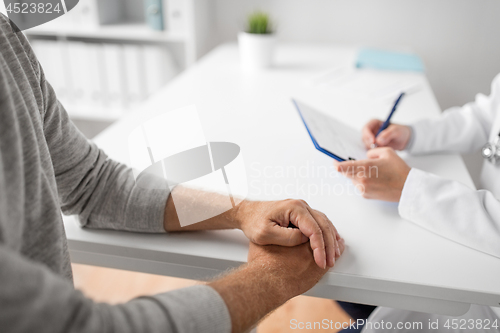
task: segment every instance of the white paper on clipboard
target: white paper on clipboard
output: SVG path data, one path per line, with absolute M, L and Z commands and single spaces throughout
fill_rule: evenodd
M 294 100 L 310 133 L 317 142 L 319 146 L 344 159 L 352 158 L 357 160 L 366 159 L 366 150 L 361 138 L 361 132 L 340 121 L 298 101 Z

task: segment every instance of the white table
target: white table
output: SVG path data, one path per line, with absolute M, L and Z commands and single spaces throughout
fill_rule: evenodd
M 500 260 L 444 239 L 400 218 L 397 211 L 397 204 L 366 200 L 349 192 L 349 182 L 338 175 L 326 178 L 311 173 L 331 166 L 331 159 L 315 150 L 290 100 L 293 96 L 359 128 L 371 117 L 386 117 L 390 105 L 340 96 L 307 84 L 308 79 L 332 67 L 353 62 L 355 49 L 313 45 L 286 45 L 278 47 L 276 68 L 259 73 L 242 73 L 239 67 L 237 46 L 223 45 L 212 52 L 193 67 L 181 75 L 143 106 L 106 130 L 95 141 L 113 158 L 126 162 L 128 158 L 126 142 L 129 133 L 141 121 L 158 114 L 192 104 L 197 106 L 207 139 L 211 141 L 228 141 L 240 144 L 247 169 L 251 199 L 266 199 L 303 198 L 313 207 L 326 213 L 346 240 L 347 249 L 336 265 L 308 295 L 428 312 L 459 315 L 466 312 L 471 303 L 494 306 L 500 306 Z M 152 235 L 80 229 L 69 217 L 65 223 L 73 262 L 194 279 L 207 279 L 246 261 L 248 242 L 240 230 Z M 394 118 L 395 122 L 409 122 L 422 117 L 437 117 L 440 110 L 424 75 L 413 73 L 379 73 L 380 80 L 392 76 L 419 81 L 422 89 L 403 100 Z M 410 165 L 449 178 L 458 180 L 473 188 L 473 184 L 460 156 L 455 155 L 435 155 L 406 159 Z M 320 187 L 326 183 L 344 190 L 344 194 L 311 193 L 314 186 Z M 310 174 L 304 176 L 286 175 L 286 167 Z M 287 186 L 288 194 L 276 190 Z M 313 186 L 308 195 L 307 186 Z M 275 174 L 285 170 L 285 175 Z

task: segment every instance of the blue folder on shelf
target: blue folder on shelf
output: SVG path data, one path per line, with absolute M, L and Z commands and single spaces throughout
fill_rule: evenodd
M 411 71 L 424 72 L 424 65 L 420 57 L 414 54 L 372 49 L 361 49 L 358 54 L 356 65 L 357 68 L 370 68 L 383 70 L 406 71 Z
M 162 0 L 145 0 L 145 15 L 148 26 L 154 30 L 162 31 L 165 28 L 164 25 L 163 11 Z

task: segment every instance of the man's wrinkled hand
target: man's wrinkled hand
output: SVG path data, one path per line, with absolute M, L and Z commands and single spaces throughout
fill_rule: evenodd
M 243 201 L 238 208 L 237 218 L 240 228 L 253 243 L 260 245 L 267 245 L 271 244 L 292 247 L 308 242 L 313 252 L 315 262 L 320 268 L 333 267 L 336 259 L 340 256 L 344 248 L 343 240 L 330 220 L 322 213 L 313 209 L 303 200 L 284 200 L 282 201 Z M 291 224 L 297 228 L 291 228 Z
M 250 265 L 259 265 L 266 272 L 280 282 L 276 285 L 282 286 L 281 292 L 289 298 L 302 294 L 314 286 L 329 269 L 318 267 L 313 258 L 311 246 L 307 243 L 292 247 L 286 247 L 274 245 L 258 245 L 250 242 L 248 261 Z M 345 248 L 342 246 L 341 254 Z

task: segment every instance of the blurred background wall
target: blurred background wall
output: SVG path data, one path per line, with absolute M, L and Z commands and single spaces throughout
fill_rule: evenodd
M 428 77 L 440 105 L 444 109 L 471 101 L 477 92 L 489 93 L 489 86 L 492 79 L 500 70 L 500 19 L 500 1 L 496 0 L 183 0 L 163 0 L 161 1 L 192 2 L 203 14 L 196 17 L 198 21 L 205 20 L 203 32 L 197 43 L 203 46 L 197 50 L 196 55 L 202 55 L 219 43 L 236 40 L 236 33 L 242 29 L 246 15 L 252 10 L 261 9 L 270 12 L 276 22 L 279 39 L 284 42 L 311 42 L 332 43 L 394 49 L 409 49 L 420 55 L 426 64 Z M 128 7 L 133 7 L 134 19 L 140 20 L 144 15 L 141 11 L 145 0 L 122 0 Z M 81 0 L 78 7 L 91 6 L 96 0 Z M 118 3 L 122 1 L 100 0 L 101 3 L 114 2 Z M 0 11 L 6 12 L 1 3 Z
M 254 9 L 261 9 L 270 12 L 277 22 L 277 31 L 280 41 L 289 42 L 295 41 L 333 43 L 395 49 L 408 48 L 421 56 L 426 64 L 427 75 L 440 105 L 443 109 L 471 101 L 477 92 L 489 93 L 491 81 L 500 70 L 500 1 L 496 0 L 215 0 L 215 37 L 217 42 L 235 40 L 235 35 L 242 27 L 246 14 Z

